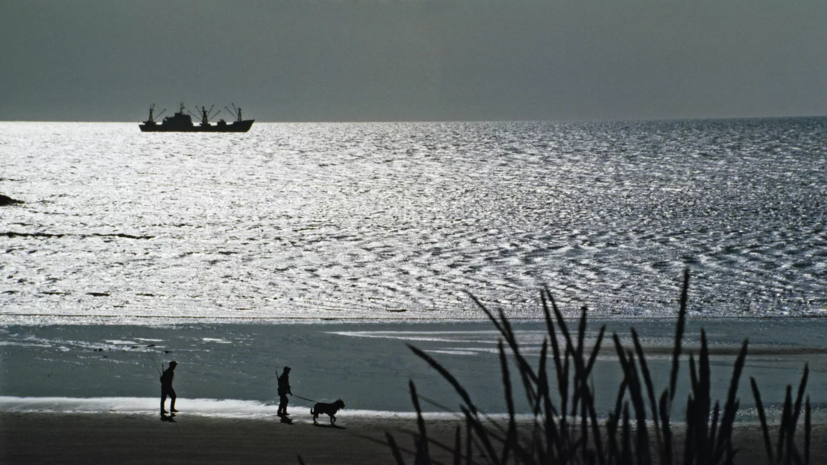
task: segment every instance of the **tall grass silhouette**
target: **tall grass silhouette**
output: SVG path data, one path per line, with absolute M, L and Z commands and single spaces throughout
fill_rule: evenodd
M 682 432 L 683 444 L 676 444 L 671 415 L 676 396 L 686 318 L 689 275 L 688 269 L 684 275 L 672 353 L 669 385 L 657 395 L 638 334 L 632 329 L 632 348 L 624 347 L 616 333 L 611 336 L 623 376 L 616 394 L 615 408 L 605 418 L 599 419 L 595 406 L 595 390 L 592 382 L 592 368 L 604 342 L 605 326 L 600 329 L 594 346 L 588 354 L 584 346 L 587 312 L 583 306 L 576 332 L 572 333 L 548 289 L 540 292 L 547 332 L 536 367 L 532 366 L 524 355 L 509 321 L 501 310 L 496 316 L 472 295 L 475 303 L 488 317 L 500 334 L 499 351 L 503 391 L 507 408 L 508 420 L 496 421 L 477 408 L 467 390 L 443 365 L 422 350 L 409 345 L 410 349 L 439 373 L 454 389 L 461 399 L 465 428 L 457 427 L 453 445 L 443 444 L 429 437 L 415 385 L 410 381 L 411 398 L 417 413 L 417 426 L 413 450 L 403 450 L 391 434 L 385 435 L 396 462 L 401 465 L 412 455 L 415 465 L 435 463 L 431 451 L 438 448 L 452 452 L 453 464 L 562 464 L 615 465 L 682 464 L 686 465 L 729 464 L 736 463 L 737 453 L 732 440 L 734 422 L 739 408 L 738 389 L 748 350 L 748 342 L 744 340 L 734 364 L 724 405 L 711 398 L 710 362 L 706 333 L 701 329 L 701 345 L 697 363 L 693 354 L 689 358 L 689 389 Z M 790 385 L 787 389 L 776 440 L 772 440 L 756 379 L 750 379 L 752 387 L 769 465 L 810 464 L 810 397 L 803 404 L 808 374 L 806 365 L 794 401 Z M 523 390 L 531 410 L 530 421 L 518 421 L 514 405 L 515 389 Z M 802 451 L 794 438 L 803 408 L 805 426 Z M 513 368 L 523 386 L 511 385 Z

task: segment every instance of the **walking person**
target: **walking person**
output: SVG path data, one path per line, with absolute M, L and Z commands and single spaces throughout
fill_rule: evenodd
M 165 409 L 165 402 L 168 396 L 171 400 L 170 405 L 170 411 L 174 413 L 179 411 L 175 409 L 176 396 L 177 397 L 172 385 L 174 375 L 174 371 L 177 365 L 177 361 L 170 361 L 167 369 L 163 371 L 163 373 L 160 378 L 161 384 L 161 416 L 163 417 L 168 413 Z
M 277 413 L 278 416 L 283 417 L 289 416 L 286 409 L 288 404 L 287 394 L 293 395 L 290 387 L 289 380 L 290 367 L 285 367 L 282 375 L 277 377 L 278 381 L 278 393 L 280 401 Z M 277 370 L 276 373 L 278 375 Z

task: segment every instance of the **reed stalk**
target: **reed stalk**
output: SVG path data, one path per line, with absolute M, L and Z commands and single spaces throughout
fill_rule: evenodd
M 547 332 L 536 368 L 526 358 L 509 320 L 501 311 L 496 315 L 472 295 L 472 300 L 494 325 L 501 337 L 498 347 L 504 397 L 509 416 L 504 426 L 491 419 L 474 404 L 468 391 L 443 365 L 420 349 L 409 345 L 413 353 L 432 367 L 453 387 L 460 399 L 466 431 L 464 445 L 459 427 L 452 447 L 438 444 L 452 453 L 452 463 L 479 464 L 644 465 L 681 463 L 687 465 L 733 465 L 738 452 L 731 440 L 740 403 L 737 394 L 748 351 L 748 342 L 744 340 L 734 364 L 724 405 L 711 399 L 711 367 L 706 333 L 701 329 L 701 346 L 697 361 L 692 354 L 689 359 L 689 393 L 685 403 L 684 444 L 676 449 L 671 416 L 677 390 L 688 303 L 689 271 L 684 274 L 672 352 L 668 386 L 658 396 L 640 339 L 636 331 L 631 329 L 632 348 L 624 347 L 617 333 L 611 336 L 623 377 L 616 392 L 615 406 L 604 421 L 598 418 L 592 372 L 604 338 L 605 327 L 601 328 L 590 352 L 586 350 L 587 309 L 582 307 L 576 332 L 572 333 L 548 288 L 539 292 Z M 756 381 L 751 378 L 751 389 L 756 404 L 769 465 L 810 464 L 811 410 L 809 398 L 804 399 L 809 370 L 806 365 L 793 403 L 792 386 L 788 387 L 775 447 L 772 443 L 764 407 Z M 413 456 L 416 465 L 434 463 L 429 445 L 438 443 L 428 436 L 415 385 L 411 381 L 410 390 L 417 417 Z M 517 422 L 514 395 L 521 389 L 512 385 L 512 368 L 534 416 L 531 422 Z M 802 408 L 804 414 L 803 453 L 798 450 L 795 435 Z M 398 464 L 404 463 L 401 449 L 390 434 L 386 440 Z M 654 438 L 655 455 L 651 453 L 651 434 Z M 672 455 L 681 449 L 682 457 Z

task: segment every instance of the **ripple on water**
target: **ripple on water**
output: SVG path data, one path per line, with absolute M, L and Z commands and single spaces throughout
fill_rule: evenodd
M 478 318 L 464 290 L 519 316 L 540 317 L 538 289 L 545 285 L 572 312 L 585 303 L 598 315 L 673 316 L 682 268 L 692 268 L 691 309 L 701 314 L 746 316 L 821 313 L 827 304 L 827 221 L 827 158 L 822 145 L 827 119 L 761 120 L 607 123 L 260 124 L 248 134 L 216 137 L 139 133 L 133 124 L 0 123 L 0 155 L 4 160 L 4 190 L 27 203 L 3 209 L 0 307 L 6 316 L 105 318 L 322 318 Z

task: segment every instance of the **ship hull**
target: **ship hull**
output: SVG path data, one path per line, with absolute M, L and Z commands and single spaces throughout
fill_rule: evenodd
M 223 125 L 214 124 L 208 125 L 197 125 L 187 126 L 163 124 L 140 124 L 139 127 L 142 132 L 215 132 L 219 133 L 228 132 L 248 132 L 252 126 L 255 120 L 244 120 L 242 121 L 237 121 Z

